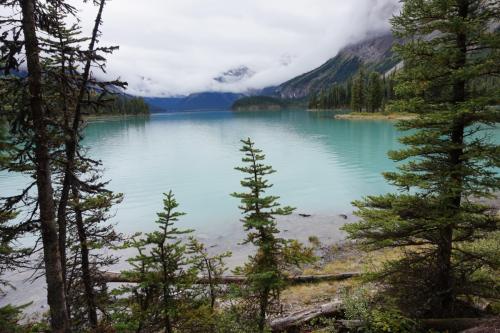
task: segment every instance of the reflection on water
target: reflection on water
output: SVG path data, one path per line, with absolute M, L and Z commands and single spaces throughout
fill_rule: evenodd
M 274 184 L 273 193 L 280 195 L 282 203 L 297 207 L 299 212 L 329 214 L 348 212 L 352 210 L 350 202 L 365 195 L 382 193 L 392 190 L 381 175 L 381 171 L 394 170 L 394 163 L 387 158 L 387 151 L 401 147 L 396 138 L 402 135 L 394 127 L 393 122 L 335 120 L 331 112 L 309 112 L 298 110 L 267 112 L 209 112 L 153 115 L 149 117 L 123 118 L 92 121 L 87 128 L 84 145 L 88 147 L 92 157 L 104 161 L 105 177 L 111 180 L 110 187 L 115 191 L 124 193 L 126 199 L 118 206 L 114 220 L 122 232 L 149 231 L 154 227 L 155 213 L 162 207 L 162 193 L 172 189 L 181 205 L 181 209 L 189 214 L 183 219 L 186 227 L 193 227 L 204 233 L 221 234 L 239 221 L 238 201 L 228 194 L 240 190 L 239 182 L 241 175 L 233 168 L 241 163 L 240 139 L 251 137 L 266 154 L 268 161 L 278 172 L 270 177 Z M 23 178 L 15 175 L 0 174 L 0 184 L 2 195 L 12 194 L 23 185 Z
M 238 202 L 228 194 L 240 190 L 239 183 L 241 176 L 233 167 L 240 164 L 240 139 L 250 136 L 267 155 L 268 161 L 279 172 L 272 176 L 273 192 L 280 195 L 283 203 L 295 206 L 299 211 L 325 213 L 351 211 L 350 202 L 363 195 L 386 192 L 389 188 L 379 173 L 394 167 L 386 156 L 386 151 L 397 147 L 397 134 L 391 122 L 333 120 L 332 113 L 314 113 L 302 111 L 283 111 L 278 112 L 221 112 L 170 114 L 153 115 L 149 118 L 131 118 L 92 122 L 88 127 L 84 144 L 89 147 L 92 156 L 103 160 L 106 177 L 112 180 L 111 189 L 125 194 L 125 200 L 118 208 L 115 220 L 123 232 L 149 230 L 154 227 L 155 214 L 161 207 L 162 193 L 172 189 L 180 202 L 182 210 L 188 213 L 184 220 L 186 225 L 207 233 L 221 232 L 239 220 Z

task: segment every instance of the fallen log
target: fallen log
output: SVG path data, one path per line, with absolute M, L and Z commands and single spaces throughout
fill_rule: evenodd
M 316 275 L 304 275 L 290 276 L 285 279 L 288 283 L 293 284 L 315 283 L 331 281 L 340 281 L 360 276 L 362 274 L 358 272 L 345 272 L 347 273 Z M 125 274 L 113 272 L 101 272 L 95 277 L 98 281 L 108 283 L 137 283 L 142 282 L 138 278 L 125 275 Z M 224 276 L 213 278 L 212 281 L 217 284 L 243 284 L 247 280 L 245 276 L 233 275 L 224 275 Z M 198 277 L 197 284 L 209 284 L 209 280 L 207 276 Z
M 297 328 L 305 324 L 318 317 L 330 317 L 338 315 L 342 315 L 343 305 L 342 301 L 336 299 L 336 301 L 299 311 L 280 318 L 276 318 L 270 321 L 270 326 L 273 332 L 282 332 L 293 328 Z M 425 319 L 417 320 L 421 329 L 453 332 L 460 332 L 485 325 L 488 327 L 496 327 L 500 328 L 500 320 L 497 318 L 442 318 L 438 319 Z M 366 324 L 360 320 L 344 320 L 340 319 L 335 321 L 339 326 L 349 330 L 355 330 Z
M 277 318 L 270 321 L 270 326 L 273 332 L 278 332 L 283 331 L 292 327 L 298 327 L 306 323 L 315 318 L 322 316 L 330 316 L 340 312 L 342 310 L 343 304 L 340 300 L 335 300 L 335 301 L 328 303 L 312 308 L 302 310 L 281 318 Z

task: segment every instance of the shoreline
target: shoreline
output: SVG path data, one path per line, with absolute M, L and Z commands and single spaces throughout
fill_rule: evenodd
M 407 113 L 381 113 L 351 112 L 353 113 L 345 114 L 335 115 L 334 119 L 349 120 L 384 120 L 388 121 L 409 120 L 416 119 L 418 115 Z
M 350 211 L 349 213 L 305 214 L 297 213 L 277 219 L 280 236 L 287 239 L 295 239 L 308 246 L 315 246 L 309 240 L 312 235 L 316 238 L 313 242 L 320 242 L 323 253 L 317 264 L 305 269 L 306 274 L 317 274 L 338 273 L 359 265 L 374 257 L 370 254 L 362 255 L 360 251 L 352 247 L 341 227 L 347 223 L 357 222 L 359 218 Z M 41 317 L 48 309 L 46 302 L 46 285 L 43 276 L 32 282 L 33 270 L 20 270 L 6 273 L 3 278 L 13 286 L 4 288 L 5 296 L 0 297 L 0 307 L 10 304 L 14 306 L 28 305 L 23 311 L 26 320 Z M 249 255 L 253 253 L 253 247 L 248 244 L 241 244 L 246 236 L 241 224 L 236 224 L 217 234 L 194 233 L 195 238 L 204 243 L 211 255 L 230 251 L 233 255 L 226 259 L 227 274 L 240 265 L 245 263 Z M 288 307 L 294 304 L 297 308 L 304 300 L 314 303 L 317 298 L 330 297 L 330 293 L 338 291 L 338 285 L 326 282 L 308 286 L 292 286 L 290 290 L 284 293 L 284 298 L 289 302 Z M 134 248 L 116 251 L 111 252 L 119 257 L 119 262 L 105 269 L 110 272 L 120 272 L 130 267 L 126 260 L 137 254 Z M 479 202 L 491 207 L 491 213 L 500 215 L 500 196 L 493 198 L 479 200 Z M 109 283 L 110 289 L 120 285 L 120 283 Z M 383 251 L 379 257 L 383 258 L 389 254 Z
M 280 236 L 289 239 L 296 239 L 307 245 L 311 245 L 308 237 L 316 236 L 322 244 L 332 246 L 342 243 L 345 239 L 345 235 L 340 229 L 344 224 L 355 222 L 358 218 L 351 213 L 344 213 L 332 212 L 327 214 L 314 214 L 304 217 L 298 213 L 278 218 L 278 227 L 281 231 Z M 11 284 L 13 288 L 5 287 L 6 296 L 0 297 L 0 307 L 10 304 L 16 306 L 30 304 L 23 311 L 27 318 L 37 317 L 47 310 L 46 297 L 46 285 L 43 276 L 34 281 L 30 281 L 33 270 L 20 270 L 6 273 L 3 278 Z M 204 243 L 211 254 L 222 253 L 228 251 L 232 251 L 232 256 L 227 258 L 225 262 L 229 272 L 238 266 L 244 264 L 253 250 L 252 245 L 241 245 L 245 235 L 242 225 L 235 223 L 219 234 L 210 235 L 201 233 L 192 235 Z M 136 255 L 135 248 L 113 252 L 120 258 L 117 264 L 109 267 L 106 271 L 119 272 L 128 268 L 127 258 Z
M 413 113 L 384 112 L 354 112 L 349 109 L 306 109 L 307 112 L 323 113 L 334 112 L 342 112 L 334 115 L 328 115 L 327 118 L 332 118 L 340 120 L 383 120 L 388 121 L 409 120 L 416 119 L 418 115 Z
M 120 119 L 136 117 L 148 117 L 152 114 L 150 113 L 146 113 L 148 114 L 110 114 L 90 115 L 83 115 L 82 119 L 86 122 L 99 121 L 107 120 Z

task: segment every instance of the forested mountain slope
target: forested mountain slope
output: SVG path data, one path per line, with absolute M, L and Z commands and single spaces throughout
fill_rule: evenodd
M 307 97 L 311 93 L 316 92 L 330 88 L 334 83 L 343 83 L 359 71 L 362 65 L 368 70 L 384 73 L 395 67 L 400 61 L 392 51 L 392 47 L 394 39 L 391 33 L 386 34 L 365 40 L 359 43 L 350 45 L 341 50 L 337 55 L 329 60 L 319 67 L 309 72 L 292 79 L 282 84 L 275 89 L 274 94 L 282 98 L 290 99 L 294 99 Z

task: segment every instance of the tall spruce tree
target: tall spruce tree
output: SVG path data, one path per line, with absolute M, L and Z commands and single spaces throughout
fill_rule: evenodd
M 44 88 L 51 93 L 50 106 L 52 117 L 58 121 L 60 141 L 63 148 L 54 152 L 55 193 L 57 200 L 57 219 L 61 252 L 61 263 L 63 272 L 68 311 L 71 318 L 72 328 L 78 331 L 90 328 L 95 330 L 98 325 L 98 309 L 106 308 L 103 303 L 107 298 L 97 280 L 100 270 L 116 262 L 117 257 L 105 254 L 104 249 L 108 249 L 121 241 L 120 235 L 114 231 L 113 225 L 106 223 L 110 216 L 109 211 L 113 205 L 121 200 L 121 196 L 106 189 L 107 182 L 102 181 L 100 169 L 101 163 L 87 157 L 86 150 L 80 143 L 84 126 L 82 119 L 82 109 L 104 109 L 115 100 L 105 100 L 109 86 L 124 87 L 124 82 L 97 80 L 90 72 L 91 65 L 102 68 L 105 64 L 105 54 L 112 52 L 116 47 L 97 46 L 97 40 L 100 35 L 99 27 L 102 21 L 102 15 L 106 0 L 93 1 L 97 8 L 97 13 L 91 37 L 83 37 L 79 27 L 75 25 L 67 26 L 67 15 L 60 10 L 60 3 L 48 4 L 47 8 L 53 19 L 52 34 L 42 39 L 43 45 L 50 58 L 46 59 L 45 71 L 48 78 Z M 85 43 L 89 43 L 86 49 L 81 46 Z
M 351 89 L 351 109 L 356 112 L 362 112 L 365 107 L 365 101 L 366 103 L 365 94 L 365 72 L 363 68 L 361 68 L 354 78 Z
M 87 158 L 79 144 L 82 127 L 81 112 L 82 105 L 88 105 L 89 96 L 98 91 L 106 92 L 109 85 L 123 85 L 117 82 L 101 82 L 90 76 L 90 66 L 104 69 L 105 55 L 115 49 L 106 47 L 94 48 L 99 32 L 100 19 L 105 0 L 93 1 L 99 8 L 92 38 L 81 38 L 76 26 L 67 27 L 67 22 L 77 18 L 77 10 L 65 1 L 8 1 L 0 3 L 14 13 L 20 12 L 22 20 L 16 14 L 1 20 L 3 31 L 0 37 L 0 63 L 2 71 L 6 74 L 18 69 L 22 62 L 26 58 L 27 77 L 1 76 L 0 89 L 6 93 L 1 96 L 3 105 L 7 99 L 8 108 L 1 107 L 11 124 L 10 138 L 16 151 L 8 165 L 9 171 L 20 172 L 34 176 L 35 181 L 27 186 L 20 195 L 2 199 L 2 211 L 9 211 L 21 205 L 26 212 L 27 218 L 19 223 L 18 234 L 27 231 L 40 231 L 44 256 L 44 264 L 37 266 L 45 268 L 51 319 L 51 327 L 54 332 L 70 331 L 68 293 L 65 287 L 69 279 L 66 270 L 67 229 L 71 227 L 66 223 L 67 216 L 74 216 L 73 223 L 84 222 L 85 211 L 80 211 L 83 196 L 93 197 L 94 208 L 89 208 L 90 203 L 86 201 L 85 210 L 95 216 L 103 216 L 108 208 L 102 202 L 112 203 L 112 199 L 99 201 L 96 196 L 105 197 L 114 197 L 102 187 L 106 184 L 95 177 L 98 163 Z M 97 233 L 95 228 L 96 222 L 92 222 L 82 228 L 88 234 L 88 242 L 98 243 L 97 238 L 105 239 L 102 227 Z M 78 267 L 83 271 L 83 280 L 90 275 L 85 273 L 85 240 L 80 237 L 81 256 L 78 256 Z M 83 49 L 80 45 L 89 39 L 89 49 Z M 91 326 L 95 327 L 97 316 L 91 315 Z M 72 225 L 72 230 L 83 230 Z M 101 220 L 93 218 L 86 221 Z M 35 185 L 38 191 L 32 191 Z
M 380 74 L 376 72 L 371 72 L 369 75 L 366 95 L 366 99 L 367 109 L 372 113 L 377 111 L 381 109 L 383 98 L 383 88 L 382 81 L 380 78 Z
M 39 209 L 39 217 L 44 253 L 45 273 L 47 285 L 47 298 L 50 309 L 51 327 L 54 333 L 70 332 L 69 316 L 68 316 L 61 262 L 61 253 L 58 241 L 58 232 L 55 213 L 55 205 L 50 152 L 50 146 L 51 142 L 47 111 L 44 105 L 42 68 L 41 61 L 41 52 L 37 30 L 40 26 L 39 17 L 36 12 L 39 8 L 35 0 L 19 1 L 22 15 L 22 28 L 28 73 L 29 109 L 30 113 L 29 117 L 33 124 L 34 162 L 36 169 L 37 198 Z
M 288 268 L 299 265 L 305 262 L 311 262 L 313 258 L 311 250 L 305 248 L 296 241 L 289 241 L 279 237 L 279 231 L 275 217 L 292 214 L 294 208 L 288 206 L 282 207 L 277 201 L 280 197 L 264 194 L 272 185 L 265 177 L 275 172 L 271 166 L 263 164 L 265 156 L 260 149 L 256 148 L 253 141 L 249 138 L 241 141 L 243 145 L 240 151 L 244 154 L 242 161 L 247 165 L 235 169 L 248 175 L 241 182 L 242 187 L 248 188 L 248 192 L 236 193 L 231 195 L 241 200 L 240 209 L 244 215 L 242 220 L 244 228 L 247 233 L 247 237 L 244 242 L 253 244 L 257 249 L 257 253 L 249 257 L 249 261 L 243 269 L 248 279 L 251 292 L 255 295 L 258 306 L 257 311 L 259 332 L 264 332 L 266 324 L 266 316 L 273 302 L 279 300 L 279 295 L 285 285 L 285 275 Z
M 401 100 L 393 105 L 396 109 L 419 114 L 417 119 L 399 122 L 398 126 L 402 131 L 412 131 L 400 141 L 408 147 L 389 154 L 394 161 L 407 163 L 398 165 L 399 172 L 385 172 L 386 179 L 401 191 L 396 194 L 374 196 L 355 202 L 361 221 L 344 227 L 351 237 L 370 249 L 399 248 L 404 249 L 402 258 L 390 262 L 376 277 L 383 278 L 390 295 L 395 295 L 403 308 L 419 316 L 450 316 L 465 308 L 459 304 L 466 296 L 498 297 L 498 283 L 494 281 L 494 273 L 499 267 L 498 252 L 489 257 L 485 256 L 488 251 L 478 252 L 477 242 L 483 242 L 498 234 L 500 220 L 487 206 L 474 199 L 493 197 L 500 188 L 500 180 L 498 172 L 500 152 L 499 146 L 490 141 L 486 130 L 500 121 L 499 108 L 490 106 L 498 103 L 499 85 L 474 93 L 471 88 L 475 83 L 497 75 L 500 62 L 500 34 L 492 28 L 500 15 L 500 1 L 459 0 L 439 1 L 404 0 L 400 14 L 392 19 L 394 34 L 405 42 L 395 48 L 404 61 L 404 69 L 398 74 L 396 92 Z

